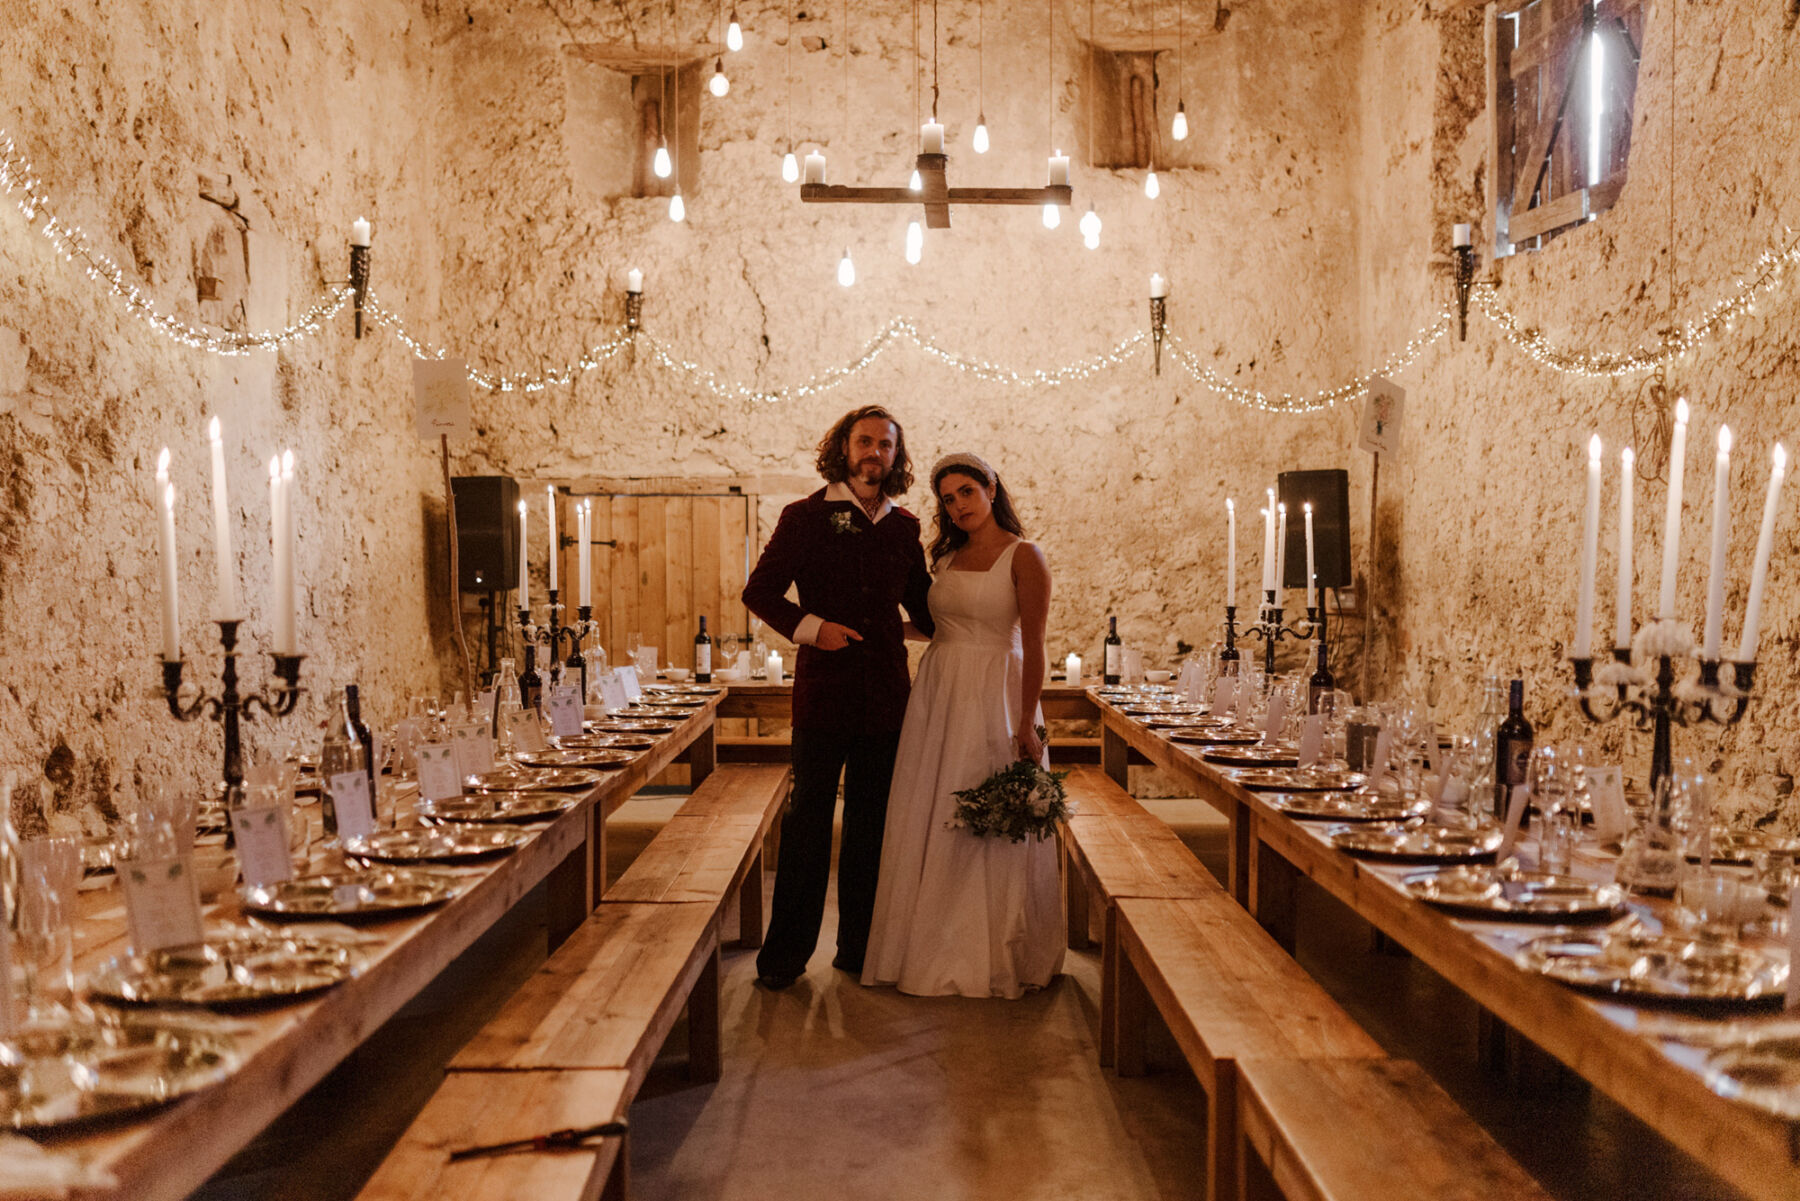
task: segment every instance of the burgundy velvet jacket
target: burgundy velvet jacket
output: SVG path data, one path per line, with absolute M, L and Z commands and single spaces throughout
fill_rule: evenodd
M 748 609 L 789 640 L 808 614 L 847 626 L 863 637 L 835 652 L 808 645 L 799 646 L 793 693 L 793 724 L 798 728 L 854 733 L 893 733 L 902 725 L 910 687 L 900 605 L 920 630 L 930 634 L 933 625 L 926 602 L 930 583 L 920 539 L 920 521 L 896 505 L 877 523 L 872 523 L 856 502 L 827 500 L 823 489 L 786 507 L 741 596 Z M 798 604 L 786 597 L 790 585 L 798 585 Z

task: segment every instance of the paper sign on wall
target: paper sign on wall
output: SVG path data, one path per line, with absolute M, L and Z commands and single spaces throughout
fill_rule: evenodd
M 1358 445 L 1360 449 L 1374 453 L 1385 453 L 1397 449 L 1406 391 L 1390 380 L 1378 376 L 1371 379 L 1365 400 Z
M 204 931 L 196 879 L 186 856 L 118 864 L 114 867 L 124 888 L 131 947 L 133 954 L 142 955 L 169 948 L 194 945 L 204 941 Z
M 471 414 L 466 363 L 459 359 L 424 359 L 414 357 L 413 362 L 413 377 L 418 428 L 421 438 L 436 439 L 442 436 L 465 437 L 471 432 Z
M 289 849 L 289 830 L 285 812 L 280 806 L 232 809 L 230 815 L 235 835 L 237 857 L 245 883 L 254 888 L 289 880 L 293 873 Z
M 430 802 L 461 796 L 461 779 L 454 744 L 429 744 L 420 746 L 416 752 L 419 793 L 421 801 Z

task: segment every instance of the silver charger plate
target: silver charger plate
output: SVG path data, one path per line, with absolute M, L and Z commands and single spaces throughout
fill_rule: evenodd
M 258 1006 L 301 998 L 331 987 L 359 973 L 364 961 L 362 953 L 352 946 L 303 934 L 259 933 L 216 938 L 203 944 L 138 955 L 120 955 L 105 962 L 89 976 L 88 991 L 99 1000 L 126 1005 L 185 1005 L 224 1009 Z
M 586 750 L 614 748 L 619 745 L 618 736 L 602 733 L 584 733 L 579 735 L 551 736 L 548 740 L 550 747 L 559 750 Z
M 590 723 L 596 732 L 607 733 L 636 733 L 665 734 L 673 731 L 675 726 L 665 721 L 641 720 L 630 718 L 609 718 Z
M 575 795 L 565 792 L 528 791 L 480 794 L 442 799 L 431 803 L 424 813 L 431 821 L 485 824 L 514 824 L 549 820 L 559 816 L 578 803 Z
M 234 1034 L 202 1017 L 147 1011 L 101 1013 L 58 1026 L 28 1028 L 13 1040 L 18 1059 L 0 1072 L 0 1106 L 7 1127 L 20 1131 L 40 1131 L 102 1123 L 134 1116 L 210 1087 L 235 1071 L 242 1059 Z
M 562 749 L 516 752 L 513 757 L 516 762 L 533 768 L 589 768 L 606 771 L 620 770 L 639 756 L 615 747 L 590 749 Z
M 1403 882 L 1412 897 L 1447 911 L 1484 920 L 1569 923 L 1607 920 L 1618 915 L 1626 903 L 1621 887 L 1569 876 L 1540 873 L 1503 873 L 1494 867 L 1466 865 L 1408 875 Z
M 691 710 L 658 704 L 656 705 L 641 705 L 628 711 L 627 717 L 631 719 L 651 719 L 666 722 L 682 722 L 694 716 Z
M 509 772 L 499 770 L 468 777 L 468 786 L 477 792 L 580 791 L 596 786 L 606 778 L 603 772 L 585 768 L 555 768 L 551 769 L 528 769 Z
M 1712 858 L 1715 863 L 1742 865 L 1750 865 L 1758 854 L 1770 854 L 1792 858 L 1800 858 L 1800 839 L 1754 830 L 1745 831 L 1715 830 L 1712 836 Z M 1701 859 L 1697 851 L 1689 851 L 1687 857 L 1693 863 Z
M 1408 801 L 1393 797 L 1384 797 L 1364 792 L 1302 792 L 1272 797 L 1269 803 L 1287 816 L 1302 820 L 1323 820 L 1360 823 L 1397 823 L 1420 817 L 1430 811 L 1430 801 L 1421 798 Z
M 387 867 L 300 877 L 270 885 L 240 888 L 239 905 L 248 912 L 279 918 L 385 919 L 410 914 L 442 904 L 456 896 L 466 882 L 451 874 L 401 867 Z
M 463 862 L 510 853 L 530 840 L 534 834 L 507 826 L 458 825 L 451 826 L 419 827 L 378 831 L 365 837 L 345 840 L 342 846 L 345 855 L 352 858 L 392 863 Z
M 1264 745 L 1259 744 L 1238 748 L 1229 748 L 1204 751 L 1201 756 L 1204 761 L 1222 766 L 1259 768 L 1296 767 L 1298 762 L 1298 749 L 1290 744 Z
M 1234 782 L 1252 790 L 1286 792 L 1338 792 L 1356 790 L 1366 782 L 1366 775 L 1339 767 L 1322 767 L 1302 768 L 1296 767 L 1255 768 L 1241 771 L 1234 778 Z
M 1429 826 L 1409 829 L 1391 826 L 1372 826 L 1341 831 L 1332 835 L 1332 843 L 1336 848 L 1354 856 L 1400 863 L 1459 863 L 1492 860 L 1498 849 L 1503 834 L 1497 827 L 1485 826 L 1472 829 L 1457 827 Z
M 1794 1121 L 1800 1121 L 1800 1033 L 1789 1020 L 1772 1030 L 1749 1032 L 1734 1043 L 1709 1051 L 1702 1069 L 1703 1080 L 1714 1093 Z
M 1261 741 L 1261 735 L 1255 732 L 1241 732 L 1229 727 L 1216 727 L 1188 725 L 1168 731 L 1166 736 L 1172 741 L 1188 744 L 1222 746 L 1251 746 Z
M 1603 929 L 1591 932 L 1550 935 L 1526 943 L 1513 956 L 1518 966 L 1579 990 L 1626 1001 L 1726 1008 L 1757 1008 L 1778 1006 L 1783 1002 L 1789 966 L 1784 956 L 1747 945 L 1634 930 L 1615 931 Z

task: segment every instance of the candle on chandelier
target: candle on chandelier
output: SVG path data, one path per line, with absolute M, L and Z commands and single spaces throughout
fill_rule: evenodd
M 1261 510 L 1265 526 L 1263 543 L 1262 568 L 1262 584 L 1261 591 L 1266 594 L 1272 591 L 1274 587 L 1273 577 L 1275 556 L 1274 511 L 1273 489 L 1269 489 L 1269 504 Z
M 921 125 L 920 152 L 926 154 L 941 155 L 945 153 L 945 127 L 934 119 Z
M 1675 412 L 1675 422 L 1670 446 L 1669 463 L 1670 480 L 1664 529 L 1664 539 L 1658 614 L 1659 620 L 1673 619 L 1675 615 L 1676 578 L 1680 533 L 1686 434 L 1690 408 L 1684 398 L 1678 400 Z
M 1304 515 L 1306 564 L 1306 605 L 1309 610 L 1316 610 L 1317 606 L 1313 511 L 1310 501 L 1303 504 Z
M 635 294 L 642 294 L 644 277 L 642 271 L 634 267 L 627 272 L 627 292 Z
M 821 153 L 814 151 L 805 156 L 803 180 L 803 184 L 825 184 L 826 163 L 825 156 Z
M 1635 453 L 1629 446 L 1621 451 L 1621 475 L 1619 509 L 1617 599 L 1614 646 L 1629 649 L 1632 641 L 1632 619 Z
M 278 604 L 287 611 L 288 646 L 275 648 L 279 653 L 292 654 L 297 653 L 297 525 L 295 499 L 297 494 L 295 486 L 295 454 L 290 448 L 281 455 L 282 471 L 283 527 L 286 570 L 285 589 L 278 598 Z
M 1702 657 L 1708 660 L 1718 660 L 1722 633 L 1722 615 L 1726 570 L 1726 557 L 1730 520 L 1728 502 L 1730 449 L 1732 437 L 1729 426 L 1722 425 L 1718 435 L 1718 449 L 1715 460 L 1715 481 L 1712 520 L 1712 540 L 1708 574 L 1703 634 Z
M 1274 606 L 1277 610 L 1283 607 L 1283 593 L 1285 585 L 1285 555 L 1287 539 L 1287 510 L 1284 502 L 1277 505 L 1278 516 L 1274 579 Z
M 1579 574 L 1577 627 L 1571 655 L 1574 659 L 1591 658 L 1592 629 L 1596 582 L 1602 443 L 1597 433 L 1589 441 Z
M 291 653 L 292 635 L 292 613 L 285 598 L 291 595 L 291 588 L 284 588 L 286 565 L 286 547 L 283 485 L 280 455 L 274 455 L 269 459 L 270 531 L 272 555 L 271 606 L 273 626 L 272 649 L 279 654 Z
M 352 225 L 350 244 L 355 247 L 362 248 L 368 248 L 371 244 L 371 225 L 365 217 L 359 217 Z
M 178 588 L 175 529 L 173 513 L 175 490 L 167 478 L 171 457 L 169 449 L 165 446 L 159 453 L 154 500 L 158 513 L 159 569 L 161 585 L 161 622 L 164 658 L 172 662 L 180 659 Z
M 1467 223 L 1456 223 L 1453 230 L 1453 246 L 1458 249 L 1467 248 L 1472 245 L 1472 226 Z
M 1166 277 L 1154 272 L 1150 278 L 1150 290 L 1149 295 L 1151 299 L 1161 299 L 1166 298 L 1168 289 Z
M 584 500 L 577 509 L 579 549 L 579 604 L 585 607 L 591 605 L 591 500 Z
M 1755 660 L 1758 646 L 1763 598 L 1772 546 L 1774 527 L 1787 461 L 1785 449 L 1779 442 L 1773 449 L 1771 474 L 1754 561 L 1744 627 L 1737 660 L 1748 663 Z
M 559 549 L 557 543 L 556 499 L 554 486 L 546 486 L 548 565 L 548 590 L 555 591 L 558 587 L 558 567 Z
M 220 418 L 214 415 L 209 424 L 209 436 L 212 470 L 212 501 L 214 517 L 215 550 L 218 579 L 217 621 L 234 621 L 239 619 L 237 588 L 230 535 L 228 498 Z
M 518 573 L 518 606 L 521 611 L 529 611 L 529 601 L 528 548 L 527 538 L 528 524 L 528 505 L 523 499 L 517 503 L 519 525 L 518 546 L 519 550 Z
M 1237 538 L 1235 512 L 1235 500 L 1227 498 L 1228 532 L 1226 590 L 1225 603 L 1227 607 L 1235 607 L 1236 575 L 1236 560 Z
M 1068 186 L 1070 182 L 1070 158 L 1063 154 L 1059 148 L 1049 157 L 1049 186 Z

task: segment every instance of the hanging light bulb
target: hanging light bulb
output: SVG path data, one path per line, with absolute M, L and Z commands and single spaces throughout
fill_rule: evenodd
M 665 138 L 656 150 L 653 161 L 653 172 L 659 178 L 668 178 L 672 170 L 671 159 Z
M 922 256 L 923 234 L 921 224 L 915 220 L 909 223 L 906 236 L 905 251 L 906 261 L 910 264 L 917 265 L 921 260 Z
M 788 183 L 795 183 L 799 178 L 799 167 L 797 157 L 794 152 L 790 149 L 783 158 L 781 172 L 783 180 Z
M 978 123 L 974 131 L 972 141 L 972 149 L 979 154 L 984 154 L 988 152 L 990 143 L 984 114 L 978 116 Z
M 723 71 L 722 58 L 715 60 L 715 72 L 709 83 L 709 88 L 713 96 L 723 98 L 728 94 L 730 85 L 728 79 Z
M 1147 198 L 1154 199 L 1160 195 L 1160 187 L 1156 172 L 1152 168 L 1145 178 L 1144 191 Z
M 672 196 L 669 207 L 669 216 L 672 221 L 679 223 L 685 221 L 685 205 L 681 195 L 679 190 Z
M 847 247 L 844 254 L 838 265 L 837 272 L 837 279 L 841 286 L 850 287 L 855 283 L 856 274 L 853 262 Z
M 1053 203 L 1046 203 L 1043 207 L 1043 223 L 1046 229 L 1054 230 L 1060 226 L 1060 207 Z
M 1178 107 L 1172 123 L 1172 136 L 1175 141 L 1184 141 L 1188 135 L 1188 123 L 1185 111 L 1184 101 L 1178 101 Z
M 922 191 L 922 175 L 916 167 L 912 172 L 909 181 L 909 190 L 916 192 Z
M 1090 210 L 1080 219 L 1079 228 L 1088 249 L 1097 249 L 1102 223 L 1094 207 L 1090 203 Z
M 726 36 L 726 44 L 729 51 L 736 52 L 743 50 L 744 38 L 739 19 L 734 7 L 731 11 Z
M 1090 236 L 1084 235 L 1083 241 L 1086 248 L 1090 250 L 1097 250 L 1100 244 L 1098 234 Z

